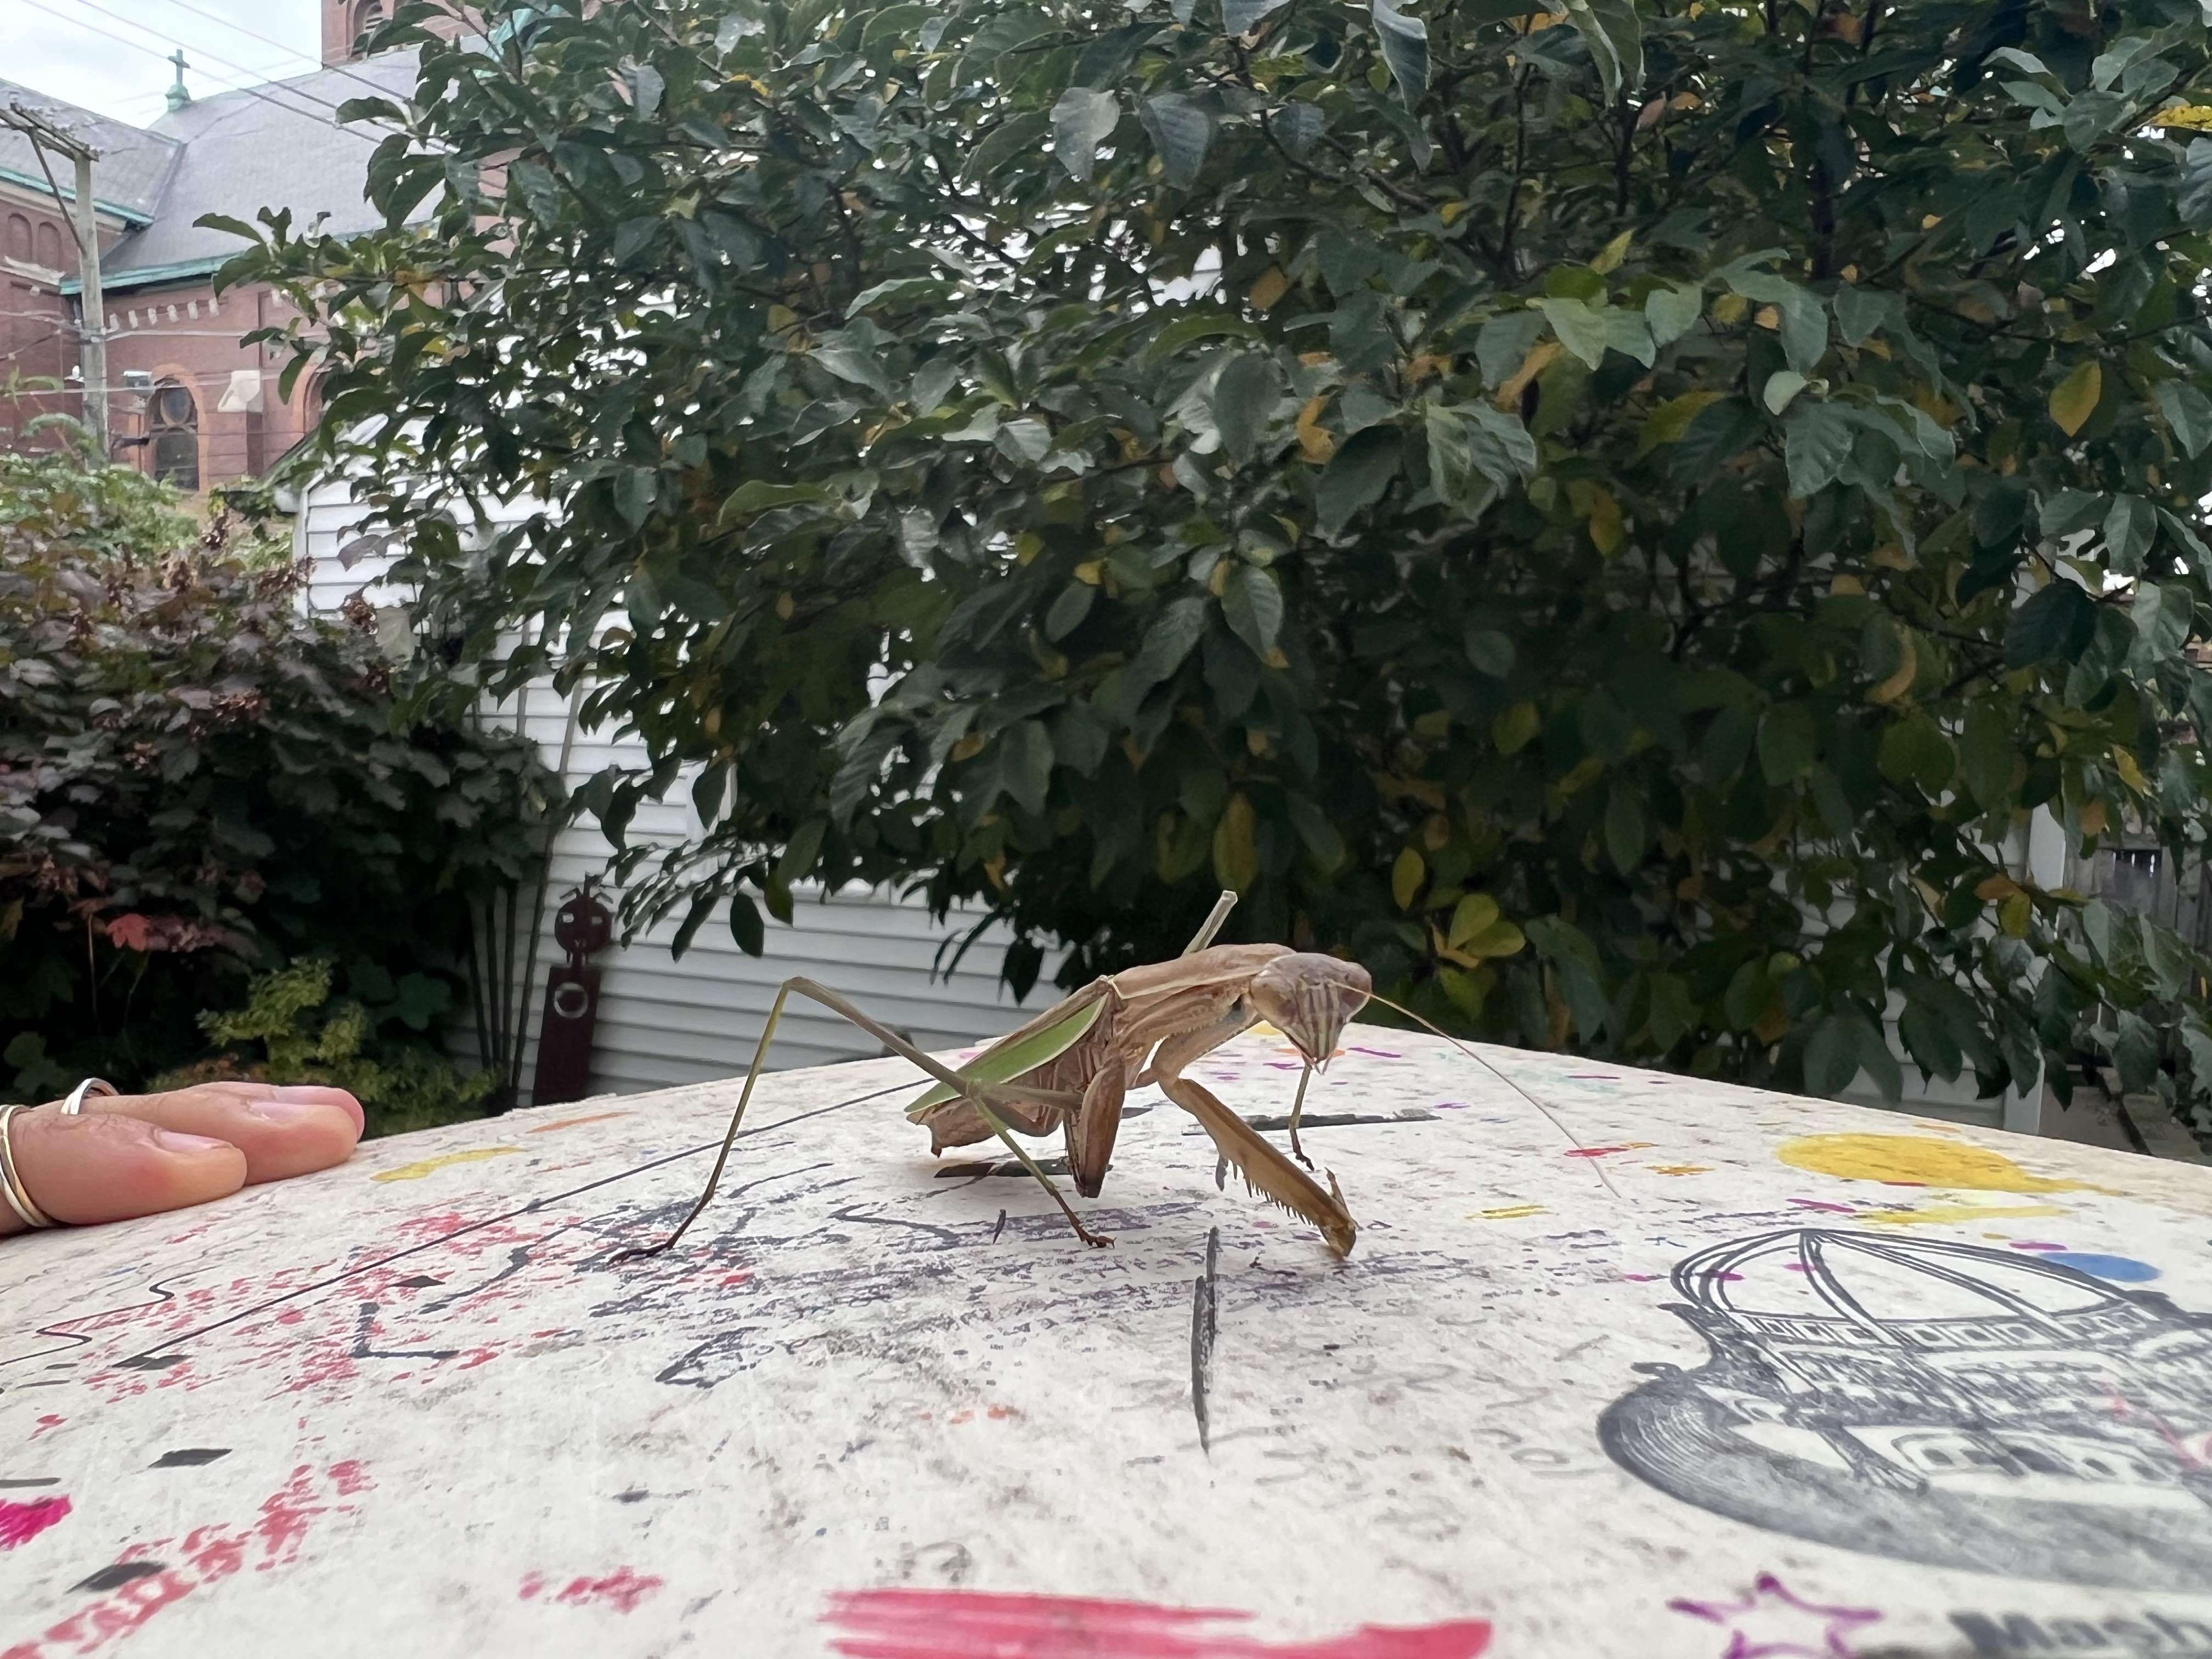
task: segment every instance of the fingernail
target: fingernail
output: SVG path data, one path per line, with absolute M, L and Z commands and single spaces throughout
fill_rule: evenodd
M 326 1085 L 281 1085 L 271 1088 L 265 1099 L 282 1102 L 306 1102 L 331 1104 L 331 1096 L 338 1091 Z
M 276 1097 L 254 1101 L 246 1107 L 249 1114 L 263 1120 L 287 1125 L 328 1116 L 332 1111 L 343 1111 L 328 1099 L 307 1100 L 287 1098 L 280 1094 Z
M 228 1144 L 222 1139 L 158 1128 L 154 1132 L 153 1141 L 165 1150 L 186 1154 L 198 1155 L 214 1149 L 228 1149 Z

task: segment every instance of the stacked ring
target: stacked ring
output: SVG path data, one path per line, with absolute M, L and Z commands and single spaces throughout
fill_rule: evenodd
M 0 1108 L 0 1200 L 30 1229 L 48 1229 L 60 1224 L 43 1212 L 30 1197 L 15 1168 L 9 1131 L 14 1116 L 27 1108 L 18 1103 Z
M 119 1092 L 112 1085 L 101 1079 L 88 1077 L 79 1083 L 66 1099 L 62 1108 L 63 1115 L 81 1115 L 88 1096 L 115 1096 Z

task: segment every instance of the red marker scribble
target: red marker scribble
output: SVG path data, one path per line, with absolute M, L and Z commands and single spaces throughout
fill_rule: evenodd
M 24 1502 L 0 1501 L 0 1550 L 10 1550 L 26 1542 L 66 1516 L 71 1510 L 70 1500 L 65 1496 L 56 1495 Z
M 234 1524 L 212 1522 L 195 1528 L 183 1536 L 139 1540 L 124 1548 L 112 1568 L 93 1577 L 92 1583 L 106 1577 L 113 1586 L 33 1637 L 0 1651 L 0 1659 L 61 1659 L 61 1655 L 88 1655 L 138 1630 L 164 1607 L 210 1584 L 235 1575 L 250 1565 L 262 1572 L 292 1565 L 313 1521 L 329 1510 L 349 1513 L 356 1506 L 334 1500 L 359 1494 L 373 1486 L 357 1462 L 334 1463 L 319 1478 L 305 1464 L 260 1505 L 257 1520 Z M 136 1567 L 127 1578 L 113 1569 Z
M 626 1614 L 663 1586 L 665 1581 L 656 1577 L 637 1574 L 626 1565 L 600 1577 L 575 1577 L 550 1599 L 556 1602 L 572 1606 L 608 1605 Z M 519 1590 L 520 1600 L 534 1600 L 544 1590 L 547 1582 L 544 1574 L 533 1571 L 525 1576 Z
M 1595 1158 L 1626 1152 L 1647 1148 L 1654 1144 L 1639 1142 L 1589 1148 L 1579 1148 L 1565 1152 L 1564 1156 L 1573 1158 Z
M 1166 1607 L 1151 1603 L 1039 1595 L 896 1589 L 833 1594 L 823 1620 L 836 1631 L 832 1649 L 851 1659 L 1476 1659 L 1488 1646 L 1492 1626 L 1486 1620 L 1461 1620 L 1417 1626 L 1363 1626 L 1343 1634 L 1311 1641 L 1270 1642 L 1238 1631 L 1208 1628 L 1250 1620 L 1243 1611 Z

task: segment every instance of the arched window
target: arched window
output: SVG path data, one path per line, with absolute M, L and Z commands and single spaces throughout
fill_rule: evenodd
M 362 0 L 354 13 L 354 40 L 356 51 L 361 50 L 363 38 L 382 25 L 387 15 L 387 9 L 383 0 Z
M 20 213 L 12 213 L 8 216 L 5 250 L 8 257 L 27 263 L 33 258 L 33 230 L 28 216 Z
M 37 263 L 49 269 L 57 270 L 65 269 L 62 237 L 58 228 L 50 222 L 40 222 L 36 231 Z
M 200 486 L 198 405 L 189 387 L 174 380 L 165 380 L 157 385 L 149 402 L 147 417 L 154 477 L 188 491 L 197 491 Z

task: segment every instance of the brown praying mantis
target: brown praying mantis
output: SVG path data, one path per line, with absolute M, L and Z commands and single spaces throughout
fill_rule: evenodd
M 1152 1084 L 1197 1120 L 1252 1190 L 1316 1225 L 1338 1256 L 1348 1255 L 1358 1231 L 1332 1175 L 1327 1192 L 1202 1085 L 1183 1075 L 1186 1066 L 1264 1020 L 1282 1032 L 1305 1062 L 1289 1125 L 1293 1151 L 1304 1160 L 1297 1128 L 1309 1081 L 1330 1059 L 1345 1025 L 1374 994 L 1369 973 L 1358 964 L 1274 944 L 1212 945 L 1237 896 L 1226 890 L 1182 957 L 1098 978 L 992 1044 L 956 1073 L 827 988 L 802 976 L 781 985 L 705 1190 L 667 1240 L 635 1255 L 654 1255 L 672 1248 L 713 1200 L 788 997 L 796 993 L 830 1007 L 928 1073 L 936 1083 L 907 1108 L 908 1118 L 930 1129 L 933 1152 L 999 1137 L 1052 1196 L 1079 1238 L 1096 1247 L 1112 1241 L 1086 1228 L 1055 1182 L 1013 1136 L 1064 1133 L 1068 1169 L 1079 1194 L 1094 1198 L 1102 1191 L 1128 1091 Z

